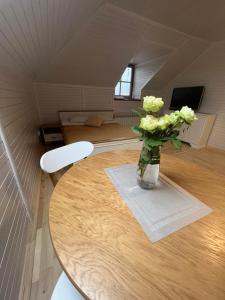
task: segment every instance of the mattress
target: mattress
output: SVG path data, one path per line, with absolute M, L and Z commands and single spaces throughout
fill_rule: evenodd
M 68 144 L 79 141 L 89 141 L 95 144 L 100 143 L 114 141 L 132 139 L 137 139 L 137 135 L 132 132 L 131 128 L 126 127 L 122 127 L 121 125 L 113 123 L 114 124 L 104 124 L 100 127 L 93 127 L 82 125 L 67 126 L 63 126 L 63 135 L 65 144 Z

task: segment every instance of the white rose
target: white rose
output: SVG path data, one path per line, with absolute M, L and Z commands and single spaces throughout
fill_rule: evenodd
M 163 116 L 158 119 L 158 126 L 157 126 L 160 130 L 164 130 L 167 129 L 170 124 L 170 119 L 169 114 L 168 116 L 167 114 Z
M 158 111 L 163 107 L 164 103 L 162 99 L 163 98 L 157 98 L 153 96 L 147 96 L 143 98 L 144 100 L 143 105 L 143 109 L 147 112 L 156 112 Z
M 186 123 L 191 124 L 194 120 L 198 119 L 197 118 L 193 110 L 187 106 L 184 106 L 180 111 L 180 116 Z
M 157 127 L 158 125 L 157 118 L 154 117 L 150 115 L 145 116 L 147 117 L 141 118 L 141 122 L 139 126 L 141 128 L 145 130 L 150 132 L 154 131 Z

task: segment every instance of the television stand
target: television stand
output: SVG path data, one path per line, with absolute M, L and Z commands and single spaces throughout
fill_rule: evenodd
M 195 121 L 190 125 L 185 124 L 181 127 L 179 136 L 177 137 L 181 140 L 188 143 L 194 148 L 198 149 L 206 147 L 207 145 L 208 140 L 213 127 L 214 122 L 216 118 L 215 114 L 196 113 L 198 120 Z

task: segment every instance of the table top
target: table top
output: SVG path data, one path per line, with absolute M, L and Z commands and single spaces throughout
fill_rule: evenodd
M 225 179 L 196 164 L 177 158 L 173 155 L 162 155 L 161 164 L 161 171 L 172 180 L 209 206 L 214 209 L 213 213 L 153 244 L 149 240 L 105 173 L 103 169 L 114 166 L 138 161 L 139 151 L 126 150 L 102 153 L 88 158 L 71 167 L 60 179 L 52 194 L 49 211 L 49 221 L 51 237 L 56 254 L 64 270 L 77 289 L 88 299 L 117 300 L 132 299 L 189 299 L 216 299 L 214 300 L 225 299 Z

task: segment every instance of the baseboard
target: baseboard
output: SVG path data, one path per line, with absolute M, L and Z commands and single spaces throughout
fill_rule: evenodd
M 215 151 L 220 152 L 224 154 L 225 152 L 225 150 L 223 149 L 218 148 L 211 146 L 207 145 L 206 149 L 207 147 L 207 149 Z
M 190 144 L 193 149 L 202 149 L 206 148 L 206 145 L 205 144 L 201 145 L 191 144 L 193 143 Z

